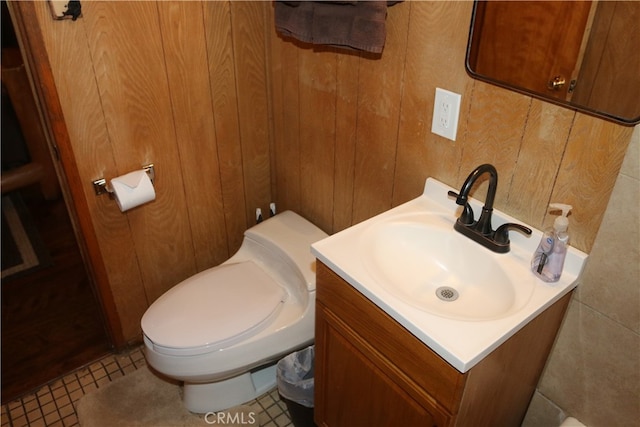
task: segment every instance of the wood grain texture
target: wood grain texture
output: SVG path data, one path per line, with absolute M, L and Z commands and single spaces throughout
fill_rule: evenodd
M 273 154 L 275 166 L 276 202 L 281 210 L 290 209 L 301 213 L 300 158 L 300 127 L 298 87 L 298 49 L 287 49 L 287 44 L 280 41 L 275 31 L 271 31 L 272 36 L 270 40 L 271 46 L 272 106 L 272 111 L 274 123 L 274 149 Z
M 429 395 L 449 412 L 456 414 L 466 379 L 465 375 L 460 373 L 388 315 L 342 279 L 324 264 L 318 261 L 316 274 L 318 287 L 317 303 L 327 308 L 354 330 L 370 345 L 387 359 L 402 367 L 404 374 L 396 373 L 399 377 L 406 375 L 410 381 L 416 384 L 410 393 L 417 393 L 413 397 L 420 400 L 419 389 L 428 390 Z
M 225 222 L 219 159 L 207 58 L 207 51 L 202 4 L 195 2 L 159 2 L 158 7 L 172 107 L 173 120 L 176 131 L 176 139 L 191 231 L 193 238 L 196 266 L 199 271 L 223 262 L 229 255 Z
M 456 425 L 461 426 L 493 425 L 497 426 L 520 426 L 522 423 L 556 337 L 573 293 L 571 291 L 544 311 L 481 361 L 469 371 Z
M 260 2 L 238 2 L 230 1 L 231 25 L 233 40 L 234 63 L 236 76 L 240 141 L 242 153 L 242 168 L 245 184 L 244 190 L 247 216 L 247 228 L 255 223 L 255 208 L 261 208 L 266 217 L 271 196 L 271 184 L 269 132 L 269 116 L 266 83 L 265 35 L 261 30 L 264 24 L 264 8 Z
M 72 151 L 81 181 L 72 183 L 82 188 L 94 231 L 98 241 L 100 254 L 103 260 L 113 299 L 121 325 L 121 333 L 124 341 L 140 334 L 139 321 L 147 305 L 146 297 L 131 235 L 126 218 L 113 208 L 113 202 L 105 198 L 97 198 L 91 185 L 92 180 L 107 176 L 116 176 L 116 167 L 108 136 L 95 78 L 92 69 L 91 55 L 87 47 L 87 38 L 85 24 L 81 20 L 78 25 L 66 26 L 51 20 L 47 3 L 35 3 L 38 24 L 41 28 L 65 121 Z M 71 68 L 66 64 L 75 64 Z
M 606 209 L 630 140 L 634 128 L 624 127 L 583 114 L 577 113 L 558 172 L 557 179 L 550 197 L 550 201 L 569 204 L 574 207 L 570 220 L 572 245 L 581 248 L 591 248 L 596 236 Z M 551 226 L 556 216 L 548 213 L 544 220 L 544 225 Z
M 414 198 L 423 191 L 425 179 L 430 176 L 437 177 L 442 181 L 452 185 L 456 184 L 463 145 L 460 140 L 464 137 L 464 122 L 460 123 L 458 130 L 458 142 L 453 142 L 430 132 L 436 86 L 462 94 L 461 121 L 465 116 L 464 112 L 468 111 L 471 97 L 463 95 L 470 92 L 473 82 L 467 75 L 463 67 L 467 35 L 459 30 L 464 19 L 471 14 L 472 4 L 467 2 L 411 2 L 407 4 L 410 8 L 409 30 L 407 41 L 400 124 L 398 142 L 397 164 L 395 170 L 393 204 L 397 205 Z M 444 43 L 453 49 L 445 50 L 438 48 Z M 392 7 L 389 13 L 395 13 Z
M 501 209 L 505 206 L 509 187 L 509 181 L 517 166 L 517 159 L 522 139 L 522 133 L 525 126 L 532 98 L 477 81 L 473 85 L 473 100 L 468 115 L 469 120 L 464 136 L 464 144 L 457 183 L 454 187 L 459 188 L 472 170 L 477 166 L 484 163 L 492 163 L 496 168 L 499 176 L 497 192 L 494 207 Z M 486 176 L 481 178 L 481 183 L 475 185 L 472 191 L 473 197 L 484 201 L 488 186 L 488 180 Z
M 628 129 L 472 80 L 465 72 L 464 63 L 472 2 L 402 2 L 387 9 L 387 44 L 381 58 L 298 43 L 278 36 L 273 27 L 273 5 L 267 2 L 202 1 L 179 4 L 160 2 L 88 2 L 79 21 L 52 21 L 46 3 L 34 2 L 39 17 L 25 25 L 40 28 L 59 94 L 72 152 L 62 153 L 78 165 L 73 184 L 81 189 L 74 203 L 86 204 L 89 218 L 82 218 L 84 226 L 93 229 L 125 339 L 139 338 L 139 319 L 149 303 L 174 283 L 236 251 L 247 226 L 253 224 L 253 210 L 275 200 L 279 210 L 294 209 L 331 234 L 419 195 L 428 175 L 457 188 L 474 167 L 489 160 L 501 172 L 496 206 L 539 229 L 547 223 L 543 216 L 549 201 L 567 201 L 578 207 L 572 225 L 573 245 L 589 252 L 631 135 Z M 109 198 L 95 197 L 90 182 L 97 178 L 118 176 L 152 160 L 158 169 L 158 200 L 123 215 Z M 457 142 L 448 141 L 429 132 L 436 86 L 462 94 L 462 104 Z M 484 188 L 478 185 L 473 194 L 482 199 Z
M 236 90 L 237 80 L 235 73 L 230 7 L 229 2 L 203 2 L 207 47 L 207 56 L 212 99 L 220 168 L 219 172 L 221 182 L 229 253 L 233 253 L 240 247 L 242 236 L 250 217 L 247 216 L 248 209 L 244 195 L 245 181 L 242 168 L 243 163 L 238 110 L 238 102 Z
M 517 332 L 464 374 L 460 373 L 325 265 L 318 261 L 317 269 L 316 376 L 316 420 L 331 425 L 353 425 L 361 417 L 366 425 L 376 425 L 376 419 L 366 418 L 379 411 L 379 396 L 385 394 L 393 403 L 387 411 L 398 419 L 387 420 L 383 425 L 517 426 L 521 425 L 572 295 L 568 293 Z M 398 392 L 388 393 L 393 386 L 400 388 Z M 402 421 L 403 416 L 414 417 L 418 419 Z M 368 384 L 371 390 L 360 388 L 360 384 Z M 424 412 L 415 409 L 415 403 L 421 406 Z
M 477 165 L 488 162 L 496 166 L 500 175 L 496 207 L 538 228 L 545 227 L 545 212 L 550 201 L 573 200 L 563 195 L 555 196 L 559 183 L 578 177 L 583 171 L 562 171 L 572 140 L 582 139 L 580 127 L 574 126 L 575 112 L 472 79 L 465 73 L 464 64 L 472 4 L 468 2 L 405 2 L 389 8 L 387 22 L 388 41 L 381 59 L 358 58 L 359 68 L 352 67 L 351 78 L 357 80 L 357 110 L 353 116 L 336 115 L 335 132 L 355 125 L 356 144 L 354 156 L 348 146 L 337 148 L 342 141 L 336 137 L 334 181 L 320 172 L 315 180 L 320 190 L 333 184 L 335 196 L 330 203 L 327 198 L 316 198 L 314 209 L 324 212 L 333 211 L 333 233 L 374 215 L 385 206 L 395 206 L 418 196 L 422 191 L 425 179 L 430 176 L 457 188 Z M 579 166 L 594 184 L 593 193 L 603 194 L 601 202 L 591 203 L 586 192 L 576 190 L 573 199 L 585 218 L 596 218 L 584 226 L 571 225 L 574 246 L 588 252 L 594 239 L 611 189 L 609 182 L 601 181 L 594 174 L 618 175 L 619 167 L 616 161 L 601 165 L 609 169 L 601 173 L 587 164 L 599 155 L 590 150 L 580 150 L 586 161 Z M 311 52 L 300 48 L 298 43 L 274 37 L 270 40 L 280 55 L 271 57 L 271 68 L 278 68 L 278 81 L 289 82 L 307 79 L 314 68 L 311 62 L 325 63 L 324 54 L 317 49 Z M 434 93 L 437 86 L 463 94 L 457 141 L 453 142 L 430 133 Z M 294 115 L 302 108 L 330 114 L 326 93 L 302 96 L 293 89 L 274 101 L 274 110 L 283 116 Z M 600 125 L 612 130 L 598 137 L 599 144 L 617 158 L 624 155 L 631 135 L 626 128 L 588 116 L 584 132 L 597 132 Z M 397 136 L 390 136 L 389 130 L 378 126 L 382 118 L 393 126 L 394 121 L 377 113 L 384 111 L 390 99 L 398 99 Z M 276 130 L 274 138 L 280 146 L 299 144 L 302 153 L 309 149 L 309 140 Z M 278 164 L 286 163 L 293 171 L 307 167 L 308 157 L 301 157 L 299 166 L 281 149 L 273 153 Z M 297 192 L 298 182 L 294 180 L 280 180 L 277 187 L 279 194 Z M 309 132 L 317 138 L 303 115 L 296 123 L 302 136 Z M 297 54 L 304 55 L 304 68 L 293 66 L 294 60 L 276 64 Z M 488 185 L 483 182 L 473 189 L 473 195 L 482 201 Z M 393 95 L 393 75 L 402 69 L 401 84 Z M 331 147 L 332 129 L 325 131 L 325 146 Z M 342 87 L 353 82 L 346 76 L 339 79 Z M 394 58 L 383 68 L 375 68 L 387 58 Z M 387 90 L 375 96 L 376 84 Z M 343 52 L 338 56 L 352 60 L 350 54 Z M 346 223 L 349 211 L 353 212 L 350 225 Z M 386 175 L 387 167 L 395 170 L 391 176 Z M 395 163 L 388 164 L 389 157 L 395 155 Z M 349 170 L 355 174 L 352 185 Z
M 337 59 L 336 115 L 335 158 L 333 209 L 333 230 L 337 232 L 349 227 L 353 222 L 354 184 L 355 177 L 353 165 L 355 161 L 356 150 L 358 89 L 359 73 L 362 62 L 359 55 L 351 54 L 349 55 L 338 55 Z
M 398 30 L 387 34 L 384 54 L 380 57 L 371 58 L 362 56 L 358 82 L 358 99 L 355 166 L 353 213 L 353 222 L 359 222 L 389 209 L 392 205 L 393 183 L 396 161 L 399 115 L 401 103 L 402 83 L 404 69 L 403 62 L 405 55 L 409 13 L 409 7 L 400 7 L 387 17 L 387 24 Z
M 219 263 L 240 247 L 244 230 L 253 223 L 254 205 L 266 209 L 271 200 L 269 103 L 267 97 L 263 2 L 235 4 L 233 15 L 230 2 L 189 2 L 172 4 L 165 2 L 93 2 L 83 9 L 83 18 L 73 23 L 52 21 L 45 3 L 40 3 L 38 24 L 43 30 L 47 51 L 54 59 L 54 72 L 68 123 L 76 160 L 107 272 L 110 287 L 126 341 L 140 336 L 139 321 L 147 306 L 167 289 L 195 272 Z M 150 161 L 157 165 L 156 201 L 122 215 L 111 199 L 95 197 L 90 182 L 100 177 L 110 178 L 137 168 Z
M 517 166 L 514 171 L 508 190 L 508 200 L 506 204 L 506 209 L 526 223 L 533 224 L 540 224 L 547 210 L 548 202 L 545 202 L 555 184 L 559 165 L 566 147 L 569 134 L 575 113 L 570 110 L 534 99 L 529 110 L 526 126 L 517 158 Z
M 335 138 L 335 98 L 337 54 L 331 49 L 320 49 L 314 50 L 307 46 L 298 53 L 300 75 L 299 80 L 299 115 L 301 209 L 301 214 L 324 230 L 331 230 L 333 224 L 334 164 Z
M 140 168 L 145 164 L 154 163 L 158 179 L 155 183 L 156 197 L 154 202 L 129 211 L 126 215 L 149 304 L 180 280 L 196 271 L 182 176 L 180 172 L 179 156 L 173 119 L 157 5 L 151 2 L 94 2 L 83 10 L 83 22 L 87 29 L 87 36 L 110 145 L 116 165 L 116 173 L 107 177 L 114 177 Z M 110 209 L 118 210 L 117 205 L 111 204 Z

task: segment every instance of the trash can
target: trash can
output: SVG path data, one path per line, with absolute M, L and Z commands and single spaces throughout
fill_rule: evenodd
M 285 403 L 291 417 L 291 420 L 295 427 L 314 427 L 313 415 L 314 397 L 314 360 L 315 346 L 313 345 L 306 348 L 288 355 L 281 359 L 277 364 L 277 381 L 278 391 L 281 398 Z

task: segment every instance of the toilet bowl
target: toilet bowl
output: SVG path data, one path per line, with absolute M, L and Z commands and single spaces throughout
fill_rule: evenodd
M 276 386 L 276 362 L 286 354 L 311 344 L 314 339 L 315 295 L 315 259 L 309 250 L 311 244 L 328 236 L 327 234 L 294 212 L 285 211 L 246 230 L 241 248 L 227 261 L 184 280 L 165 293 L 148 308 L 141 321 L 147 363 L 158 372 L 170 378 L 184 382 L 183 403 L 190 412 L 201 413 L 221 411 L 253 399 Z

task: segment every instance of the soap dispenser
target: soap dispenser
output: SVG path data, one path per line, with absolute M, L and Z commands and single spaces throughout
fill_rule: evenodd
M 557 282 L 560 278 L 563 268 L 568 246 L 569 238 L 567 231 L 569 223 L 567 216 L 571 210 L 573 206 L 557 203 L 553 203 L 548 206 L 553 211 L 559 210 L 563 213 L 555 219 L 553 227 L 549 228 L 545 230 L 542 238 L 533 256 L 531 263 L 532 272 L 546 282 Z

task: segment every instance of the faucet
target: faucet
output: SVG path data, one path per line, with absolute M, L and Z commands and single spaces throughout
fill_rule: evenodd
M 532 233 L 531 229 L 519 224 L 509 223 L 501 225 L 496 231 L 492 229 L 491 219 L 498 181 L 498 173 L 494 166 L 490 164 L 483 164 L 474 169 L 467 178 L 463 184 L 459 193 L 449 191 L 448 195 L 456 198 L 456 203 L 464 208 L 462 212 L 454 225 L 454 229 L 469 238 L 495 252 L 502 253 L 507 253 L 510 249 L 509 230 L 514 229 L 522 232 L 528 235 Z M 488 193 L 479 219 L 475 222 L 473 210 L 468 202 L 469 192 L 479 177 L 486 173 L 490 174 Z

